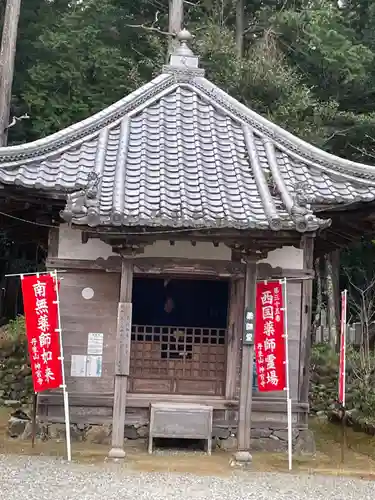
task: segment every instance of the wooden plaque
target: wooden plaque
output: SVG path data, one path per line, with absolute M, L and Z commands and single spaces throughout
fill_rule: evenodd
M 130 303 L 120 302 L 118 306 L 117 338 L 116 360 L 115 375 L 129 375 L 130 359 L 131 334 L 132 318 L 132 304 Z

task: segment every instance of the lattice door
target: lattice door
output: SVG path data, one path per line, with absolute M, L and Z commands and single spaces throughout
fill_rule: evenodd
M 132 335 L 130 369 L 130 392 L 157 393 L 224 395 L 225 387 L 225 357 L 226 329 L 219 329 L 132 325 Z

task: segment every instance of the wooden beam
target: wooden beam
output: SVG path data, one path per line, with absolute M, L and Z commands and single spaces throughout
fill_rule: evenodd
M 181 274 L 192 277 L 201 275 L 226 278 L 231 277 L 242 278 L 245 274 L 245 264 L 237 261 L 202 259 L 171 258 L 157 257 L 136 257 L 133 259 L 134 267 L 134 275 L 175 275 L 177 271 Z M 111 256 L 106 259 L 100 258 L 93 260 L 49 258 L 46 265 L 49 269 L 80 270 L 96 271 L 100 270 L 108 272 L 121 272 L 121 258 L 118 256 Z M 312 269 L 289 269 L 278 267 L 273 267 L 269 264 L 261 262 L 258 266 L 258 279 L 263 279 L 280 278 L 284 277 L 297 280 L 313 277 L 314 273 Z
M 109 458 L 117 459 L 125 457 L 124 444 L 125 419 L 126 407 L 126 399 L 130 358 L 131 328 L 132 295 L 133 277 L 133 263 L 131 259 L 123 258 L 122 262 L 122 266 L 118 312 L 116 348 L 115 382 L 114 387 L 113 421 L 112 426 L 112 447 L 109 453 Z
M 300 352 L 299 359 L 299 397 L 301 403 L 308 403 L 309 385 L 309 370 L 311 351 L 311 338 L 312 304 L 312 300 L 313 284 L 312 280 L 304 280 L 302 283 L 302 300 L 301 305 L 302 309 L 301 314 Z M 304 267 L 312 269 L 314 264 L 314 236 L 306 235 L 302 238 L 301 247 L 303 250 L 303 259 Z
M 242 349 L 241 376 L 240 377 L 240 395 L 237 438 L 238 440 L 238 453 L 235 455 L 237 460 L 243 462 L 251 462 L 252 458 L 250 452 L 250 435 L 251 427 L 252 395 L 253 366 L 254 354 L 254 345 L 245 345 L 243 342 Z M 255 261 L 249 259 L 246 264 L 245 285 L 245 296 L 244 307 L 255 314 L 256 283 L 257 279 L 257 265 Z M 244 310 L 242 310 L 242 328 L 244 328 Z
M 190 395 L 165 394 L 127 393 L 127 408 L 148 408 L 151 402 L 165 401 L 172 402 L 187 402 L 200 404 L 205 403 L 217 410 L 238 409 L 239 403 L 238 399 L 228 399 L 220 396 Z M 105 408 L 113 408 L 114 393 L 99 393 L 95 392 L 91 393 L 69 392 L 69 402 L 72 407 Z M 253 396 L 253 403 L 252 410 L 254 411 L 275 413 L 286 412 L 286 402 L 285 398 L 271 397 L 266 394 L 261 396 L 259 394 Z M 43 406 L 63 406 L 63 401 L 62 394 L 58 393 L 44 393 L 40 395 L 39 404 Z M 305 413 L 309 411 L 309 404 L 293 401 L 293 412 L 300 413 Z
M 155 228 L 122 227 L 117 230 L 112 227 L 98 227 L 96 231 L 87 226 L 72 226 L 72 227 L 88 233 L 91 238 L 99 238 L 108 241 L 115 241 L 119 242 L 129 239 L 147 243 L 158 240 L 179 241 L 184 240 L 193 241 L 220 242 L 234 245 L 238 241 L 241 245 L 245 244 L 253 248 L 253 244 L 263 244 L 268 245 L 276 244 L 275 249 L 279 245 L 289 245 L 298 246 L 300 239 L 300 232 L 292 231 L 251 230 L 229 229 L 207 229 L 203 228 L 195 229 L 188 229 L 180 231 L 171 227 L 159 228 L 155 236 Z

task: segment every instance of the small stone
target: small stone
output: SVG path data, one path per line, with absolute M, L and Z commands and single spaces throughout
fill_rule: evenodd
M 52 439 L 60 440 L 65 439 L 65 425 L 63 424 L 50 424 L 48 427 L 48 436 Z
M 112 427 L 111 425 L 104 425 L 100 426 L 93 426 L 87 431 L 86 436 L 86 441 L 96 444 L 110 445 L 111 441 Z
M 222 439 L 227 439 L 230 435 L 230 430 L 227 428 L 217 427 L 213 427 L 212 432 L 212 437 L 214 437 Z
M 230 436 L 226 439 L 219 440 L 219 445 L 222 450 L 227 451 L 232 451 L 237 449 L 238 441 L 237 443 L 237 438 L 234 436 Z
M 272 435 L 268 438 L 259 438 L 251 439 L 251 449 L 254 451 L 264 451 L 276 453 L 281 452 L 285 452 L 287 449 L 287 443 L 279 439 L 272 439 Z
M 83 426 L 82 425 L 78 426 L 79 425 L 71 425 L 70 430 L 71 440 L 74 441 L 81 442 L 86 440 L 86 435 L 89 428 L 88 424 Z
M 278 439 L 285 441 L 289 440 L 288 439 L 288 431 L 286 430 L 275 430 L 271 436 L 269 436 L 273 439 L 277 438 Z
M 146 424 L 146 426 L 139 427 L 137 430 L 137 434 L 139 438 L 144 438 L 148 436 L 149 434 L 149 428 Z
M 288 432 L 287 430 L 279 429 L 281 430 L 277 430 L 273 431 L 273 436 L 277 437 L 279 439 L 284 441 L 288 441 Z M 292 429 L 292 440 L 294 440 L 298 437 L 299 433 L 299 430 L 297 429 Z
M 8 422 L 8 435 L 12 438 L 17 438 L 21 436 L 24 432 L 26 426 L 28 422 L 27 420 L 19 419 L 11 416 Z
M 125 426 L 125 430 L 124 437 L 130 440 L 134 440 L 138 438 L 137 428 L 136 430 L 134 426 Z
M 315 455 L 316 451 L 316 446 L 313 432 L 310 430 L 301 430 L 295 444 L 294 451 L 297 455 Z
M 21 406 L 21 401 L 17 400 L 5 400 L 4 402 L 4 406 L 14 408 L 20 408 Z
M 117 460 L 125 458 L 126 455 L 124 450 L 119 448 L 112 448 L 109 453 L 108 456 L 108 458 L 117 461 Z
M 23 420 L 29 421 L 30 419 L 30 418 L 23 410 L 19 409 L 18 409 L 11 413 L 11 415 L 12 417 Z
M 270 437 L 271 433 L 272 433 L 271 429 L 251 429 L 251 437 L 254 438 L 266 438 Z
M 248 451 L 238 451 L 234 454 L 234 458 L 237 463 L 242 464 L 247 464 L 252 462 L 252 456 L 250 452 Z

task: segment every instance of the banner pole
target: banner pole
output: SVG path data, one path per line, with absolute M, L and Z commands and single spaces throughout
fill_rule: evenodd
M 346 398 L 346 348 L 347 308 L 347 290 L 345 289 L 341 294 L 341 328 L 340 351 L 340 357 L 339 380 L 339 401 L 342 405 L 343 408 L 345 408 Z
M 59 289 L 57 273 L 57 269 L 50 273 L 55 278 L 56 296 L 57 307 L 58 321 L 58 329 L 60 345 L 60 356 L 62 375 L 62 383 L 63 395 L 64 409 L 66 432 L 67 459 L 70 463 L 71 459 L 71 443 L 70 426 L 69 403 L 68 393 L 67 390 L 65 376 L 64 360 L 62 335 L 61 318 L 60 310 Z
M 287 281 L 285 277 L 283 280 L 281 280 L 283 287 L 283 302 L 284 324 L 285 355 L 285 362 L 286 384 L 287 406 L 288 435 L 288 466 L 289 470 L 292 470 L 292 401 L 290 397 L 289 357 L 288 336 L 288 321 L 287 298 Z
M 34 271 L 36 272 L 19 273 L 7 274 L 3 276 L 6 277 L 14 277 L 29 276 L 38 275 L 36 276 L 45 275 L 51 275 L 51 272 L 49 271 Z M 66 270 L 60 270 L 59 273 L 62 273 L 67 272 Z
M 37 410 L 38 406 L 38 393 L 34 391 L 33 400 L 32 420 L 32 448 L 34 448 L 35 447 L 36 431 Z

